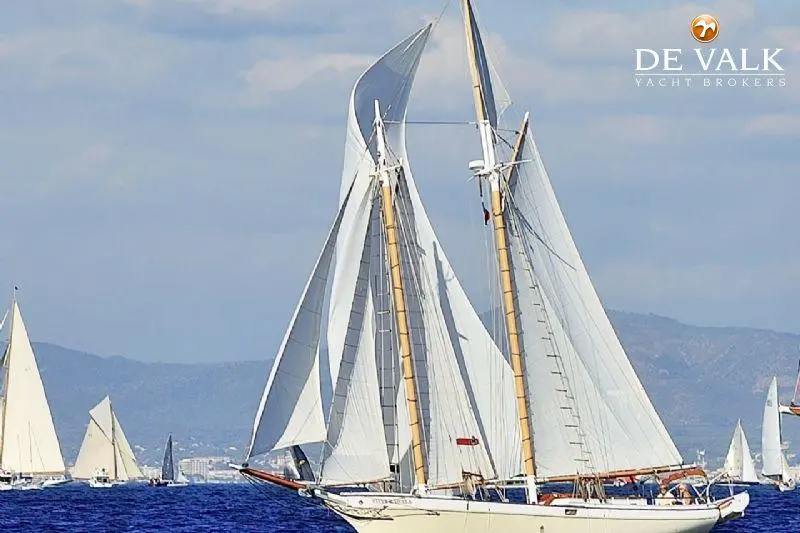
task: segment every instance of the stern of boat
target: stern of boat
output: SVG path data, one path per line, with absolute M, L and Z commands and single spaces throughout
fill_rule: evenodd
M 749 493 L 745 491 L 719 501 L 718 506 L 720 513 L 720 517 L 718 523 L 723 523 L 743 516 L 746 508 L 749 504 L 750 498 Z

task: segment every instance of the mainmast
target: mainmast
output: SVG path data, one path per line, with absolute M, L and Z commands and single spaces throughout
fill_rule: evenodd
M 498 266 L 503 297 L 503 308 L 512 368 L 514 374 L 515 390 L 523 456 L 524 475 L 532 479 L 536 473 L 529 415 L 526 381 L 517 319 L 518 313 L 515 303 L 515 293 L 503 206 L 501 188 L 501 170 L 496 160 L 494 132 L 492 121 L 496 120 L 493 98 L 483 49 L 470 0 L 462 0 L 468 57 L 471 73 L 478 128 L 480 133 L 483 156 L 481 167 L 476 172 L 488 180 L 491 197 L 491 215 L 493 222 Z M 536 496 L 529 493 L 529 499 Z
M 381 191 L 381 201 L 392 289 L 392 296 L 402 364 L 402 370 L 409 418 L 416 485 L 422 489 L 427 483 L 423 453 L 421 429 L 416 385 L 410 339 L 408 314 L 406 306 L 398 243 L 396 220 L 393 202 L 393 190 L 387 158 L 388 154 L 383 123 L 378 100 L 375 100 L 375 124 L 377 147 L 377 162 Z

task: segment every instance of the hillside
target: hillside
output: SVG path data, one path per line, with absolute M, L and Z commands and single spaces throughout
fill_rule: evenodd
M 268 372 L 268 361 L 205 365 L 144 363 L 120 357 L 103 358 L 44 343 L 34 345 L 66 460 L 74 460 L 88 420 L 88 410 L 108 393 L 130 440 L 144 461 L 158 462 L 166 434 L 173 432 L 178 442 L 176 449 L 178 456 L 226 453 L 239 458 L 249 436 L 252 421 Z M 710 328 L 685 325 L 669 318 L 611 311 L 611 318 L 647 391 L 687 460 L 693 460 L 696 448 L 707 448 L 709 459 L 724 455 L 736 419 L 741 417 L 753 451 L 760 450 L 760 425 L 766 386 L 772 375 L 778 374 L 782 399 L 792 396 L 800 336 L 747 328 Z M 800 421 L 786 420 L 784 438 L 800 442 Z

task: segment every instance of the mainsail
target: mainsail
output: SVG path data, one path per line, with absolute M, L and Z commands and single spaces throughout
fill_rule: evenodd
M 723 470 L 727 475 L 730 480 L 746 483 L 754 483 L 758 482 L 758 478 L 753 461 L 747 440 L 741 425 L 741 420 L 738 420 L 736 425 L 723 468 Z
M 10 331 L 3 362 L 5 377 L 2 399 L 2 422 L 0 437 L 0 468 L 18 473 L 48 475 L 64 475 L 65 468 L 51 413 L 28 334 L 15 296 L 12 301 Z
M 170 434 L 166 444 L 164 456 L 162 463 L 161 478 L 163 480 L 175 480 L 175 471 L 173 459 L 173 444 L 172 437 Z
M 90 411 L 90 420 L 75 464 L 71 470 L 72 477 L 76 479 L 89 479 L 103 468 L 112 480 L 126 481 L 143 477 L 129 443 L 112 408 L 110 398 L 107 396 Z
M 513 302 L 503 312 L 516 314 L 514 324 L 506 323 L 506 348 L 513 357 L 512 340 L 523 359 L 525 390 L 534 445 L 537 478 L 546 478 L 676 466 L 684 462 L 635 373 L 609 321 L 578 252 L 557 201 L 540 154 L 533 139 L 527 119 L 510 122 L 508 116 L 494 117 L 493 79 L 469 0 L 463 0 L 481 138 L 484 154 L 482 176 L 497 176 L 498 202 L 492 208 L 497 219 L 508 227 L 497 229 L 508 239 L 497 253 L 508 251 L 513 283 L 501 290 L 513 292 Z M 498 143 L 499 131 L 520 131 L 516 142 Z

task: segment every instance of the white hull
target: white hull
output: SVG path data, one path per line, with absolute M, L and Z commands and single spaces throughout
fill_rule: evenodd
M 94 479 L 90 479 L 87 484 L 92 488 L 111 488 L 119 484 L 112 481 L 102 481 Z
M 647 504 L 644 500 L 619 500 L 603 503 L 584 502 L 580 500 L 563 500 L 551 505 L 533 505 L 472 501 L 448 498 L 420 498 L 391 495 L 352 494 L 324 497 L 325 504 L 345 520 L 360 533 L 444 533 L 452 531 L 473 533 L 707 533 L 717 524 L 742 515 L 749 501 L 748 493 L 741 493 L 734 497 L 710 504 L 656 506 Z
M 67 479 L 64 479 L 60 480 L 45 480 L 42 484 L 43 488 L 51 488 L 61 486 L 67 484 L 71 482 L 72 481 Z

